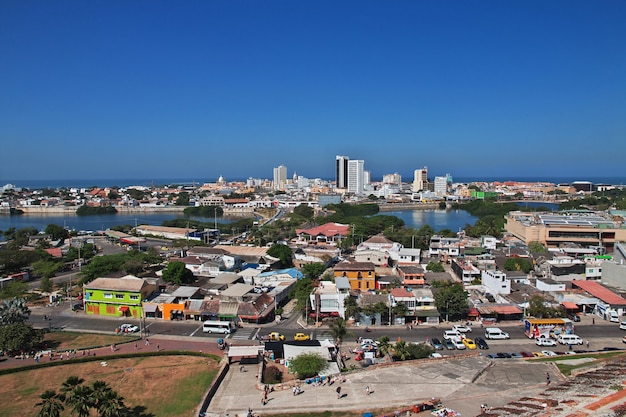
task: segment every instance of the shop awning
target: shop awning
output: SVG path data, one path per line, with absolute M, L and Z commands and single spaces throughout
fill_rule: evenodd
M 477 309 L 475 308 L 470 308 L 468 312 L 468 316 L 472 317 L 476 317 L 479 316 L 479 313 Z
M 119 309 L 119 311 L 124 312 L 125 312 L 129 311 L 129 307 L 127 306 L 120 306 Z
M 144 304 L 143 307 L 144 312 L 149 313 L 153 313 L 157 311 L 159 305 L 151 303 L 146 303 L 148 304 Z
M 560 303 L 567 309 L 570 310 L 577 310 L 579 309 L 577 304 L 573 302 L 564 301 Z

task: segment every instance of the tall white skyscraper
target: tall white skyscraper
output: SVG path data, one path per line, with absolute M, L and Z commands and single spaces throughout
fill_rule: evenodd
M 348 165 L 349 157 L 337 155 L 336 158 L 336 188 L 340 188 L 343 189 L 348 188 L 348 174 L 347 176 L 348 169 Z
M 447 195 L 448 180 L 448 176 L 437 176 L 434 180 L 434 191 L 437 196 L 443 196 Z
M 414 173 L 414 178 L 412 190 L 414 192 L 418 192 L 424 190 L 425 190 L 425 185 L 428 181 L 427 177 L 428 175 L 428 171 L 427 167 L 423 167 L 425 168 L 415 170 Z
M 284 190 L 287 179 L 287 167 L 283 165 L 279 165 L 281 166 L 274 168 L 273 173 L 273 186 L 274 190 Z
M 363 194 L 365 182 L 364 167 L 364 160 L 349 160 L 348 163 L 347 182 L 347 186 L 348 192 L 354 194 L 359 195 Z

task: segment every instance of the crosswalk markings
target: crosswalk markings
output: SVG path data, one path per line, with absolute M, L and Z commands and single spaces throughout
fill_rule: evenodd
M 254 334 L 258 333 L 259 329 L 257 328 L 241 328 L 236 330 L 235 332 L 230 334 L 228 338 L 238 340 L 249 340 L 253 338 L 253 334 Z

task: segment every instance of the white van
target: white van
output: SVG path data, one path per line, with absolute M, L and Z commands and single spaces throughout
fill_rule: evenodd
M 561 334 L 558 338 L 557 340 L 560 344 L 565 345 L 572 345 L 576 344 L 581 345 L 583 344 L 583 340 L 579 336 L 572 334 Z
M 505 332 L 498 328 L 492 327 L 490 328 L 486 328 L 485 331 L 485 338 L 488 339 L 508 339 L 510 338 L 509 334 Z

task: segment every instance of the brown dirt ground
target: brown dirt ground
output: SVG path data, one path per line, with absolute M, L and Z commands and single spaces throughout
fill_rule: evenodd
M 108 360 L 105 367 L 100 361 L 81 364 L 71 364 L 49 368 L 20 372 L 8 375 L 0 376 L 0 417 L 15 417 L 36 414 L 34 406 L 39 400 L 39 395 L 49 388 L 58 391 L 63 382 L 70 376 L 75 375 L 85 379 L 85 383 L 89 384 L 98 379 L 106 381 L 117 392 L 124 397 L 126 404 L 130 406 L 145 406 L 147 410 L 157 416 L 185 417 L 192 416 L 210 382 L 216 374 L 219 364 L 215 361 L 208 358 L 189 356 L 158 356 Z M 168 404 L 177 404 L 177 411 L 165 413 Z M 189 383 L 189 381 L 202 381 L 202 383 Z M 185 389 L 179 389 L 184 385 Z

